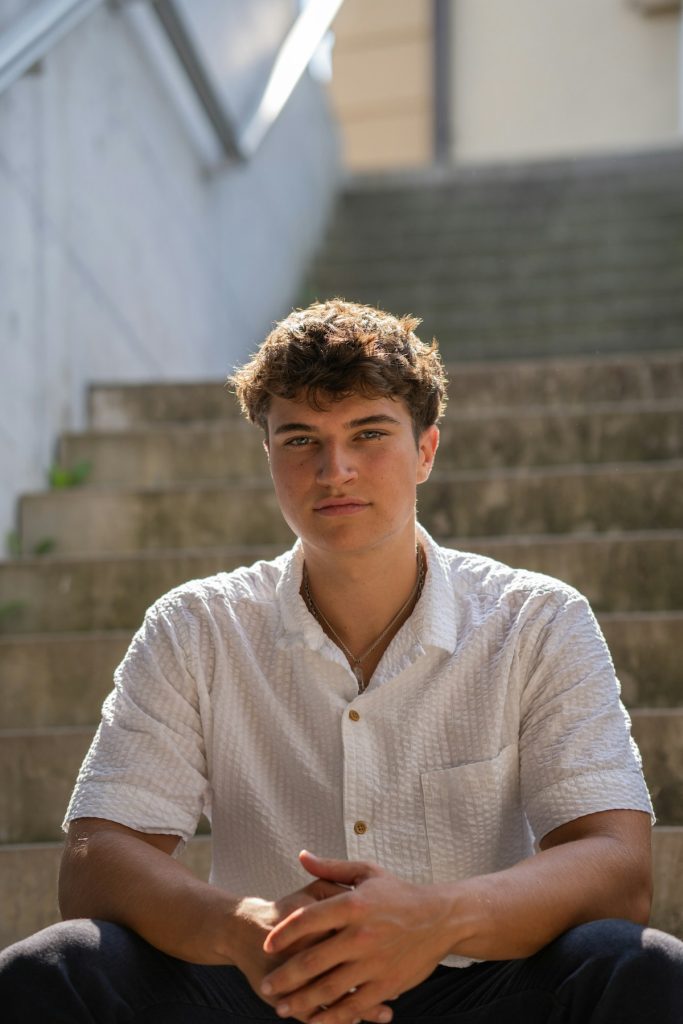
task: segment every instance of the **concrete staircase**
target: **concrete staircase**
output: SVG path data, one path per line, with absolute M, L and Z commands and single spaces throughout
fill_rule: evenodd
M 683 336 L 683 147 L 664 152 L 545 163 L 377 176 L 352 183 L 342 194 L 330 233 L 309 277 L 307 297 L 337 295 L 424 317 L 423 337 L 436 336 L 448 359 L 607 353 L 680 347 Z
M 93 471 L 82 487 L 24 496 L 19 512 L 24 551 L 51 540 L 55 550 L 41 557 L 23 556 L 0 564 L 0 908 L 0 947 L 56 919 L 55 882 L 60 849 L 60 821 L 80 762 L 89 743 L 115 667 L 146 608 L 158 596 L 179 582 L 273 555 L 292 542 L 280 518 L 269 483 L 259 433 L 238 420 L 234 405 L 218 383 L 96 388 L 92 392 L 90 430 L 62 437 L 60 459 L 67 468 L 88 459 Z M 485 364 L 465 363 L 452 369 L 452 400 L 443 427 L 437 473 L 420 494 L 420 519 L 445 543 L 484 552 L 509 563 L 557 575 L 580 588 L 593 603 L 613 652 L 659 817 L 654 843 L 656 870 L 655 924 L 683 936 L 683 672 L 677 649 L 683 617 L 683 350 L 650 354 Z M 206 873 L 210 840 L 200 836 L 188 849 L 195 870 Z

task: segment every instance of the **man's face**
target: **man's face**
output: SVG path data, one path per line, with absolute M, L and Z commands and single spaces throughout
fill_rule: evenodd
M 277 498 L 287 524 L 303 541 L 305 548 L 342 552 L 366 550 L 402 537 L 414 539 L 416 487 L 429 476 L 438 441 L 438 429 L 430 426 L 416 441 L 411 418 L 404 401 L 387 398 L 369 399 L 355 395 L 331 404 L 323 411 L 313 409 L 304 396 L 293 400 L 273 397 L 268 415 L 268 438 L 266 446 Z

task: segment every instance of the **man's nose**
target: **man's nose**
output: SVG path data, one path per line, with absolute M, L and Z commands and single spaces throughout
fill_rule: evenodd
M 355 478 L 357 474 L 351 455 L 343 446 L 330 444 L 321 446 L 317 476 L 317 482 L 327 486 L 337 486 Z

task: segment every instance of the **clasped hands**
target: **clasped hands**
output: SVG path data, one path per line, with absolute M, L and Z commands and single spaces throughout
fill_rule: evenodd
M 299 859 L 306 870 L 320 880 L 335 885 L 330 894 L 293 910 L 269 931 L 262 946 L 265 953 L 281 960 L 279 965 L 263 978 L 257 990 L 284 1017 L 293 1017 L 307 1024 L 351 1024 L 363 1020 L 386 1024 L 392 1019 L 392 1009 L 386 1004 L 428 977 L 450 949 L 446 908 L 435 888 L 407 882 L 371 863 L 321 859 L 303 850 Z

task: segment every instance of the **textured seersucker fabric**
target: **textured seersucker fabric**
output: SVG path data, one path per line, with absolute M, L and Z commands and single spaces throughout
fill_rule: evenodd
M 608 649 L 586 600 L 572 588 L 550 577 L 510 568 L 485 557 L 441 548 L 421 529 L 428 565 L 425 587 L 415 611 L 390 644 L 365 693 L 358 697 L 355 679 L 340 649 L 327 638 L 299 595 L 304 555 L 300 543 L 276 560 L 182 585 L 152 605 L 115 676 L 115 689 L 104 704 L 102 722 L 80 772 L 65 820 L 96 815 L 142 831 L 192 836 L 202 810 L 212 819 L 213 849 L 212 882 L 236 894 L 274 898 L 309 881 L 296 856 L 303 846 L 324 857 L 372 859 L 400 876 L 421 883 L 452 880 L 507 867 L 533 852 L 534 843 L 555 827 L 582 815 L 616 807 L 652 811 Z M 446 962 L 463 966 L 471 961 L 453 957 Z

